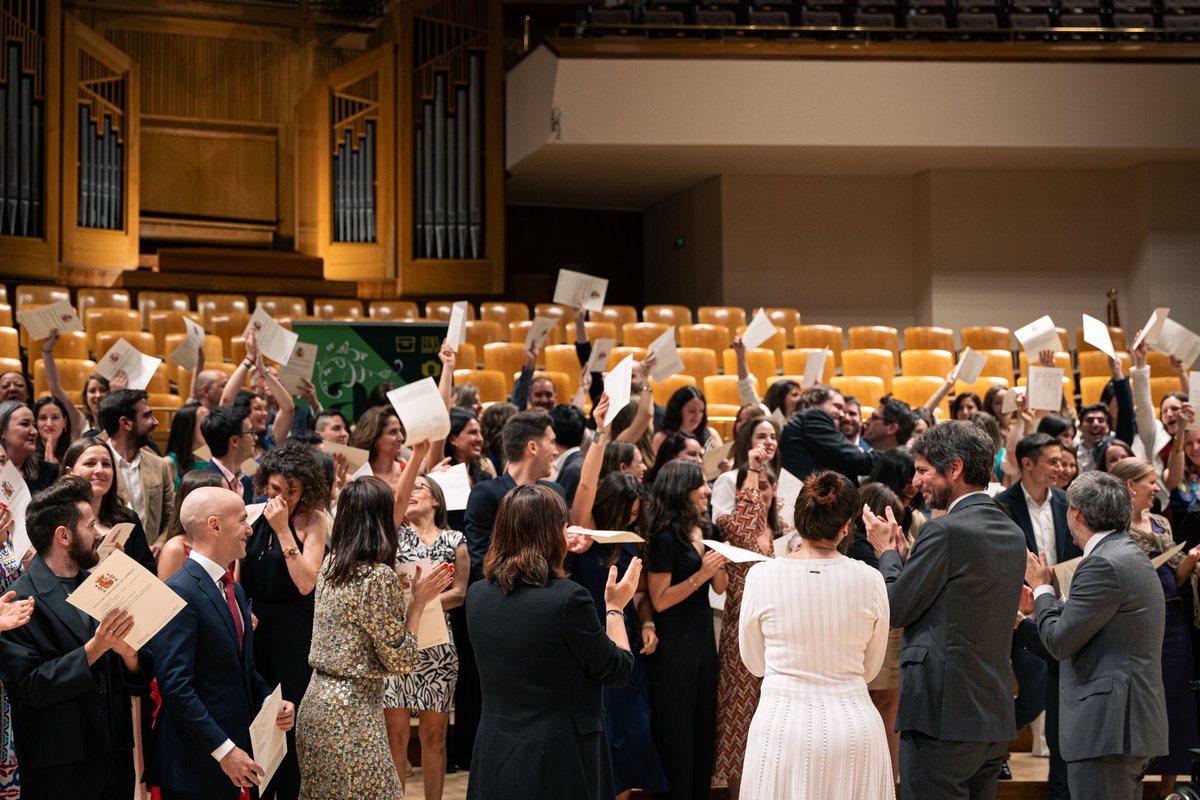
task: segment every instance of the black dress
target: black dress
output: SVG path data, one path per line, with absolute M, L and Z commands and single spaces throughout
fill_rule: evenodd
M 279 539 L 264 516 L 255 521 L 247 546 L 247 554 L 241 565 L 241 583 L 252 605 L 252 611 L 258 620 L 255 636 L 255 665 L 258 672 L 272 687 L 282 683 L 282 698 L 299 706 L 307 689 L 311 674 L 308 659 L 312 636 L 315 592 L 302 596 L 291 578 Z M 271 782 L 261 796 L 265 799 L 294 800 L 299 794 L 300 778 L 293 731 L 288 732 L 288 752 Z M 303 541 L 294 536 L 297 545 L 303 553 Z
M 716 699 L 718 679 L 718 657 L 708 590 L 709 582 L 705 581 L 683 601 L 655 615 L 659 646 L 648 658 L 655 739 L 670 788 L 665 796 L 678 800 L 707 800 L 710 796 L 716 734 Z M 681 542 L 669 531 L 651 535 L 648 545 L 647 570 L 651 573 L 670 573 L 672 585 L 684 583 L 702 567 L 702 558 L 693 545 Z

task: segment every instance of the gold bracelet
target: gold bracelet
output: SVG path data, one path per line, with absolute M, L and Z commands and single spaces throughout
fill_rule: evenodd
M 1180 453 L 1184 452 L 1185 440 L 1178 438 L 1174 440 L 1172 452 L 1175 453 Z

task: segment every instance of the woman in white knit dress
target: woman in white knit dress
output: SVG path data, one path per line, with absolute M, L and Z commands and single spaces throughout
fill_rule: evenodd
M 797 552 L 760 564 L 748 572 L 742 602 L 739 631 L 741 655 L 750 672 L 764 677 L 759 704 L 749 730 L 740 796 L 746 800 L 786 799 L 791 800 L 879 800 L 895 798 L 893 774 L 883 723 L 868 694 L 867 683 L 879 670 L 885 654 L 889 628 L 889 604 L 882 575 L 864 563 L 846 558 L 837 549 L 860 505 L 855 485 L 836 472 L 814 472 L 805 482 L 795 508 L 795 526 L 803 541 Z

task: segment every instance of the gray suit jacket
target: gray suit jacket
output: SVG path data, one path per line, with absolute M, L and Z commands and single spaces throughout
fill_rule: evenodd
M 1161 584 L 1145 552 L 1123 532 L 1109 534 L 1081 561 L 1070 584 L 1069 600 L 1063 601 L 1046 594 L 1037 597 L 1035 608 L 1040 639 L 1049 653 L 1062 662 L 1060 683 L 1061 751 L 1064 760 L 1073 761 L 1117 754 L 1149 758 L 1168 753 L 1167 722 L 1161 664 L 1165 609 Z
M 892 627 L 904 627 L 901 657 L 901 695 L 896 729 L 919 732 L 945 741 L 992 742 L 1016 738 L 1010 659 L 1012 632 L 1024 576 L 1026 539 L 1015 523 L 985 494 L 964 498 L 950 513 L 927 522 L 920 531 L 907 562 L 902 564 L 895 551 L 885 552 L 878 561 L 888 587 Z

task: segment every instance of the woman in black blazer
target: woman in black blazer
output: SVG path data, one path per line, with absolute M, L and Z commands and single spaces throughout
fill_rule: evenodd
M 613 566 L 605 591 L 607 613 L 601 622 L 589 591 L 565 577 L 567 508 L 560 496 L 543 486 L 532 485 L 513 488 L 499 506 L 483 570 L 486 580 L 476 582 L 468 591 L 466 610 L 481 677 L 483 710 L 474 748 L 468 791 L 469 800 L 508 799 L 521 796 L 608 800 L 614 796 L 609 751 L 603 727 L 602 685 L 620 687 L 627 681 L 633 664 L 622 611 L 633 596 L 641 572 L 641 561 L 635 558 L 618 584 Z

